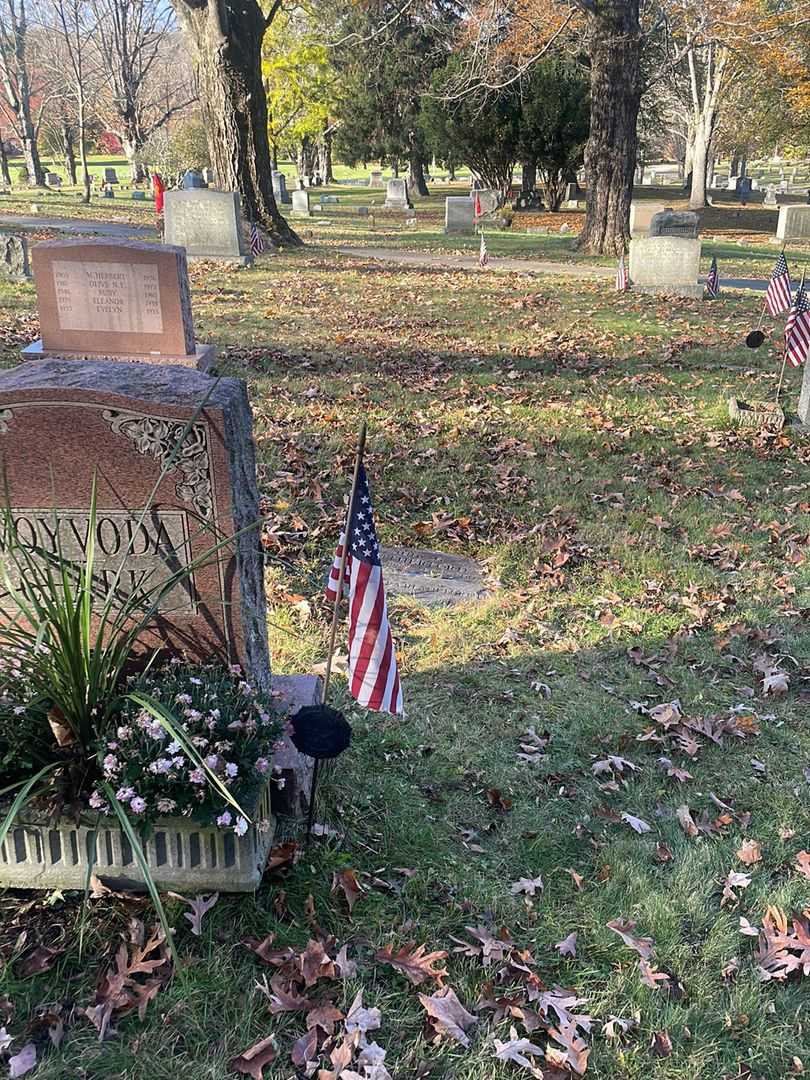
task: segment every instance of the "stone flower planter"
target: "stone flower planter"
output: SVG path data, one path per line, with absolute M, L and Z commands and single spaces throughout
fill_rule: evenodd
M 68 817 L 50 821 L 44 815 L 25 810 L 0 846 L 0 887 L 84 889 L 87 881 L 88 853 L 92 851 L 95 834 L 95 856 L 93 872 L 112 888 L 144 888 L 144 876 L 117 818 L 86 814 L 78 824 Z M 246 807 L 252 822 L 243 837 L 216 827 L 205 827 L 185 817 L 158 818 L 151 837 L 142 847 L 156 885 L 163 890 L 210 892 L 253 892 L 260 883 L 275 830 L 275 820 L 270 807 L 270 783 L 264 789 L 255 808 Z
M 731 397 L 728 401 L 730 420 L 738 426 L 774 432 L 781 431 L 786 422 L 785 412 L 778 404 L 770 402 L 745 402 Z

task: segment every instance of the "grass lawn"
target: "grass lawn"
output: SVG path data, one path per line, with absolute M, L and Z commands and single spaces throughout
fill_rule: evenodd
M 382 542 L 427 547 L 478 558 L 492 581 L 488 598 L 453 609 L 427 609 L 410 600 L 389 598 L 408 711 L 404 719 L 354 708 L 338 679 L 336 699 L 354 724 L 354 744 L 327 775 L 317 813 L 324 833 L 289 871 L 268 875 L 256 896 L 220 899 L 193 938 L 178 903 L 170 904 L 182 966 L 139 1019 L 133 1013 L 103 1044 L 82 1014 L 127 929 L 133 906 L 115 898 L 92 901 L 78 955 L 79 896 L 0 895 L 0 1013 L 18 1051 L 32 1031 L 41 1057 L 34 1080 L 220 1080 L 234 1055 L 274 1034 L 279 1056 L 263 1075 L 281 1080 L 305 1074 L 291 1063 L 291 1048 L 305 1032 L 304 1012 L 271 1013 L 256 983 L 275 974 L 241 943 L 270 934 L 300 952 L 319 926 L 358 966 L 346 980 L 324 980 L 311 993 L 346 1011 L 358 991 L 382 1016 L 375 1038 L 395 1079 L 501 1080 L 531 1074 L 513 1061 L 496 1060 L 494 1038 L 508 1043 L 510 1025 L 544 1049 L 554 1038 L 526 1019 L 526 994 L 559 985 L 582 1000 L 573 1012 L 592 1017 L 587 1075 L 604 1080 L 781 1080 L 810 1067 L 807 978 L 762 982 L 755 966 L 756 937 L 739 934 L 740 916 L 761 927 L 768 904 L 797 915 L 810 906 L 810 879 L 796 867 L 799 852 L 810 847 L 809 611 L 810 443 L 789 431 L 770 437 L 734 430 L 727 419 L 726 398 L 771 398 L 779 371 L 774 348 L 746 351 L 742 340 L 759 315 L 761 299 L 727 294 L 715 304 L 614 294 L 607 286 L 523 275 L 414 270 L 348 260 L 327 245 L 263 256 L 252 271 L 193 266 L 193 303 L 199 339 L 217 343 L 224 372 L 247 378 L 254 410 L 261 490 L 266 498 L 270 636 L 275 671 L 305 672 L 324 659 L 329 616 L 320 587 L 336 541 L 358 425 L 369 421 L 367 464 Z M 446 981 L 478 1022 L 468 1028 L 469 1048 L 450 1038 L 433 1043 L 417 993 L 434 994 L 435 979 L 415 987 L 374 953 L 413 942 L 449 952 Z M 6 366 L 37 333 L 33 286 L 0 286 L 0 345 Z M 472 942 L 466 926 L 515 943 L 511 963 L 486 966 L 458 942 Z M 34 1019 L 39 1005 L 60 1002 L 71 1020 L 59 1051 Z M 650 973 L 607 922 L 635 921 L 634 934 L 653 939 Z M 60 951 L 51 970 L 23 978 L 19 960 L 41 943 Z M 365 891 L 350 913 L 332 875 L 353 869 Z M 750 873 L 750 883 L 722 896 L 730 871 Z M 801 372 L 788 372 L 785 403 L 794 407 Z M 569 1075 L 536 1058 L 548 1080 Z M 540 737 L 536 753 L 523 751 L 531 727 Z M 573 958 L 556 947 L 576 931 Z M 532 896 L 512 885 L 542 877 Z M 615 1016 L 633 1029 L 617 1040 Z

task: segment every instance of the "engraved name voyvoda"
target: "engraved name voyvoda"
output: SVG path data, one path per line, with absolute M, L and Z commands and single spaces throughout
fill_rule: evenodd
M 98 510 L 96 516 L 94 542 L 94 579 L 97 583 L 97 607 L 113 587 L 121 597 L 160 586 L 179 570 L 187 567 L 191 561 L 187 514 L 180 510 L 152 510 L 141 519 L 140 511 Z M 86 560 L 90 535 L 90 515 L 81 510 L 11 509 L 17 541 L 46 561 L 61 552 L 62 559 L 74 564 L 77 572 Z M 176 583 L 160 599 L 158 611 L 192 615 L 197 611 L 193 577 Z

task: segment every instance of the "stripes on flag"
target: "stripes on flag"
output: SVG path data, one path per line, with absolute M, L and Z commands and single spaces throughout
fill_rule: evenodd
M 622 252 L 619 259 L 615 281 L 615 291 L 620 292 L 628 291 L 629 286 L 629 276 L 626 264 L 624 251 Z
M 263 253 L 265 247 L 262 235 L 255 221 L 251 222 L 250 237 L 250 246 L 251 254 L 255 257 Z
M 476 190 L 474 202 L 474 216 L 477 221 L 482 215 L 482 209 L 479 192 Z
M 717 298 L 720 292 L 718 267 L 716 257 L 713 256 L 709 272 L 706 279 L 706 289 L 710 298 Z
M 792 292 L 790 275 L 785 255 L 783 250 L 779 256 L 772 272 L 766 292 L 765 303 L 769 313 L 774 316 L 782 312 L 791 311 L 791 298 Z
M 373 520 L 373 510 L 365 469 L 361 465 L 348 527 L 348 549 L 342 591 L 349 599 L 349 644 L 348 667 L 350 693 L 361 705 L 373 710 L 399 713 L 403 712 L 403 700 L 392 636 L 388 619 L 379 545 Z M 326 589 L 326 599 L 336 602 L 340 591 L 340 566 L 346 537 L 341 534 Z
M 789 312 L 785 327 L 785 355 L 788 362 L 794 367 L 800 367 L 806 360 L 810 346 L 810 304 L 803 282 L 799 288 Z
M 484 234 L 482 229 L 480 239 L 479 260 L 479 266 L 484 269 L 488 264 L 489 258 Z

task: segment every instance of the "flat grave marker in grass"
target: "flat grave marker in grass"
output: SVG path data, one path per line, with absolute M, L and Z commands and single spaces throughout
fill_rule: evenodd
M 42 242 L 31 249 L 42 337 L 21 351 L 25 361 L 49 356 L 92 357 L 209 368 L 215 359 L 213 345 L 197 345 L 194 332 L 185 252 L 181 248 L 130 241 L 104 241 L 73 239 Z
M 428 606 L 449 606 L 484 597 L 488 591 L 482 570 L 474 560 L 461 556 L 424 549 L 397 547 L 385 547 L 380 550 L 387 592 L 393 596 L 399 595 L 411 597 Z
M 255 525 L 259 519 L 251 414 L 245 384 L 236 378 L 214 380 L 189 368 L 84 360 L 42 359 L 0 373 L 0 459 L 17 536 L 24 545 L 55 554 L 61 548 L 66 559 L 79 565 L 86 558 L 91 491 L 95 480 L 97 495 L 95 576 L 100 600 L 113 588 L 120 597 L 166 585 L 149 628 L 139 642 L 144 649 L 162 647 L 171 655 L 241 664 L 257 686 L 266 687 L 269 677 L 263 563 Z M 190 576 L 172 577 L 191 566 Z

